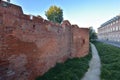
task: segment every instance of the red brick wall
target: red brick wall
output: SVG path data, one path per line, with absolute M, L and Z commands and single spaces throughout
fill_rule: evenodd
M 37 17 L 33 16 L 33 19 L 30 19 L 30 15 L 26 15 L 22 13 L 22 9 L 18 6 L 17 6 L 10 4 L 6 7 L 1 6 L 2 3 L 4 3 L 4 2 L 0 2 L 0 22 L 1 20 L 0 27 L 0 80 L 33 80 L 38 76 L 42 75 L 46 72 L 52 67 L 54 67 L 56 63 L 58 63 L 63 62 L 69 58 L 80 57 L 85 56 L 89 51 L 89 42 L 88 38 L 89 34 L 88 33 L 88 29 L 83 29 L 76 26 L 72 26 L 69 22 L 70 21 L 63 21 L 63 23 L 61 25 L 50 22 L 41 18 L 42 17 Z M 18 14 L 16 15 L 13 13 L 19 13 L 19 16 Z M 9 10 L 10 8 L 12 11 L 12 12 Z
M 89 49 L 89 34 L 88 36 L 89 32 L 89 29 L 87 28 L 80 28 L 76 25 L 72 25 L 73 39 L 71 40 L 73 40 L 72 44 L 72 48 L 70 49 L 72 49 L 72 53 L 71 57 L 81 57 L 86 55 L 87 53 L 88 55 Z

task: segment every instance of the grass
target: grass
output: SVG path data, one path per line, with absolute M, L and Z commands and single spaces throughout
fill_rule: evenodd
M 101 70 L 101 80 L 120 80 L 120 48 L 115 47 L 110 45 L 99 42 L 94 42 L 95 45 L 99 53 L 101 60 L 102 67 Z
M 35 80 L 80 80 L 83 76 L 87 70 L 89 66 L 88 65 L 89 61 L 91 58 L 91 53 L 86 56 L 82 58 L 76 58 L 67 60 L 65 63 L 57 63 L 55 67 L 51 69 L 41 77 L 39 77 Z

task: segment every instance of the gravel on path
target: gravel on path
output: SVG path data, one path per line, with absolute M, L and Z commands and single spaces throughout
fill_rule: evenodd
M 92 58 L 89 63 L 89 67 L 87 72 L 86 72 L 84 76 L 81 80 L 100 80 L 100 76 L 101 70 L 100 71 L 101 65 L 100 58 L 98 54 L 98 52 L 94 44 L 91 43 L 92 57 Z

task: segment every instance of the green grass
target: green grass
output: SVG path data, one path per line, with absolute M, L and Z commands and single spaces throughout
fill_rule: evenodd
M 56 64 L 56 66 L 55 67 L 51 69 L 41 77 L 39 77 L 35 80 L 80 80 L 83 76 L 87 70 L 89 66 L 88 65 L 89 61 L 91 58 L 91 52 L 90 54 L 82 58 L 76 58 L 67 60 L 65 63 L 60 63 Z
M 99 42 L 94 42 L 95 45 L 99 53 L 101 60 L 102 65 L 101 72 L 101 80 L 120 80 L 120 48 L 115 47 L 110 45 Z

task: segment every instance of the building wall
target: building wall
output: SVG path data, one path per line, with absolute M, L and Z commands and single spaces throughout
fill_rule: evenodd
M 82 57 L 88 54 L 89 50 L 89 30 L 86 28 L 80 28 L 70 24 L 67 20 L 62 23 L 61 25 L 53 23 L 42 18 L 29 15 L 23 14 L 21 7 L 11 4 L 6 5 L 8 6 L 3 6 L 4 2 L 6 4 L 5 2 L 1 1 L 0 4 L 0 80 L 34 80 L 37 76 L 41 76 L 51 68 L 55 66 L 57 64 L 55 63 L 60 63 L 65 61 L 69 58 Z
M 103 40 L 107 40 L 111 41 L 120 42 L 120 34 L 119 36 L 120 32 L 120 16 L 119 15 L 113 18 L 101 25 L 102 26 L 98 28 L 98 38 Z

